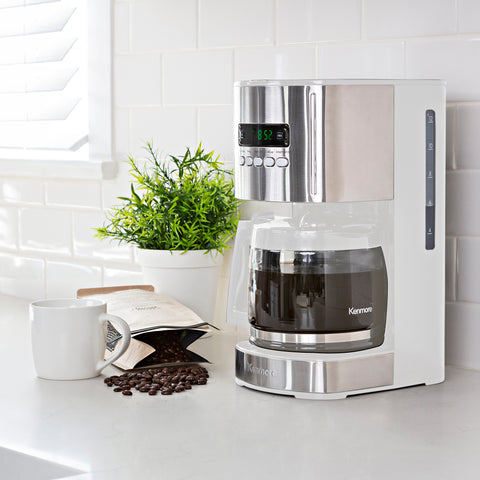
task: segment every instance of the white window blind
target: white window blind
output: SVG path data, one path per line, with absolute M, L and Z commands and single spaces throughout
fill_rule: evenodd
M 107 148 L 110 132 L 92 131 L 99 125 L 92 120 L 92 116 L 105 120 L 100 128 L 110 127 L 110 21 L 109 0 L 0 0 L 0 159 L 38 161 L 72 160 L 92 160 L 92 151 L 97 154 L 95 160 L 110 154 L 111 144 Z M 91 145 L 101 138 L 102 145 Z
M 85 20 L 81 1 L 67 0 L 3 0 L 0 4 L 0 148 L 24 149 L 28 150 L 45 149 L 75 151 L 87 142 L 87 94 L 85 74 L 86 58 Z

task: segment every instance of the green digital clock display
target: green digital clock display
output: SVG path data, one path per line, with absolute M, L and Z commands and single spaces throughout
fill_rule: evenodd
M 241 123 L 238 128 L 238 142 L 240 146 L 255 147 L 285 147 L 289 146 L 289 126 L 286 124 L 249 124 Z
M 257 140 L 260 141 L 272 141 L 273 131 L 272 129 L 267 129 L 261 130 L 263 129 L 259 128 L 258 129 L 256 132 Z

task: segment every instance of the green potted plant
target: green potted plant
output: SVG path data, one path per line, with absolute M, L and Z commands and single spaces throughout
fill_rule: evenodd
M 201 143 L 193 153 L 188 147 L 183 156 L 170 156 L 162 161 L 151 143 L 147 141 L 145 149 L 147 153 L 146 164 L 141 166 L 131 157 L 127 158 L 133 178 L 130 197 L 118 197 L 122 204 L 111 208 L 106 214 L 106 220 L 102 227 L 96 229 L 96 237 L 109 238 L 137 245 L 137 259 L 142 267 L 145 282 L 154 285 L 156 291 L 172 296 L 195 311 L 204 320 L 213 321 L 219 268 L 223 260 L 223 254 L 228 242 L 235 234 L 239 218 L 239 202 L 234 195 L 232 172 L 224 169 L 218 157 L 214 157 L 214 152 L 204 153 Z

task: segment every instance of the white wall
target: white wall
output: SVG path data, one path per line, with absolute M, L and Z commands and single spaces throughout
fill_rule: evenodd
M 116 158 L 124 159 L 127 154 L 141 155 L 141 139 L 152 139 L 159 148 L 169 153 L 180 152 L 202 140 L 206 148 L 221 153 L 227 165 L 232 163 L 232 84 L 234 80 L 250 78 L 416 78 L 444 78 L 448 81 L 447 264 L 447 362 L 480 369 L 480 283 L 477 278 L 480 261 L 480 2 L 475 0 L 118 0 L 114 2 L 114 109 Z M 0 292 L 24 297 L 71 296 L 78 287 L 140 282 L 141 278 L 130 247 L 113 245 L 93 239 L 92 228 L 103 223 L 103 210 L 114 203 L 116 196 L 128 193 L 128 176 L 123 163 L 118 178 L 113 181 L 40 180 L 23 176 L 0 177 Z

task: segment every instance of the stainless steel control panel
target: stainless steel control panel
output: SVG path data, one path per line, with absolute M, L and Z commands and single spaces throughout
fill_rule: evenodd
M 393 109 L 394 85 L 372 84 L 334 84 L 322 81 L 266 81 L 243 81 L 235 84 L 234 116 L 235 133 L 235 175 L 236 197 L 249 200 L 300 202 L 330 202 L 384 200 L 393 199 Z

